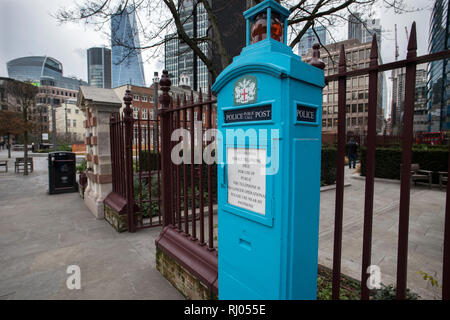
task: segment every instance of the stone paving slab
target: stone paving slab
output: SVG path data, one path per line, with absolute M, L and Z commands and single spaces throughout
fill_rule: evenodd
M 423 270 L 442 283 L 443 236 L 444 232 L 445 198 L 445 192 L 436 188 L 430 189 L 424 186 L 413 186 L 411 190 L 410 217 L 408 249 L 408 288 L 417 293 L 424 299 L 441 298 L 441 289 L 431 287 L 417 272 Z M 372 244 L 372 264 L 378 265 L 381 269 L 381 282 L 387 285 L 396 283 L 397 252 L 400 184 L 377 180 L 375 184 Z M 345 168 L 345 180 L 351 182 L 351 186 L 344 189 L 344 196 L 342 264 L 342 272 L 357 279 L 361 278 L 365 180 L 355 174 L 354 170 Z M 321 192 L 321 197 L 319 253 L 319 263 L 332 268 L 335 206 L 335 192 Z
M 183 299 L 182 295 L 155 269 L 155 239 L 160 232 L 160 228 L 146 229 L 133 234 L 127 233 L 118 234 L 105 220 L 96 220 L 77 193 L 70 193 L 55 195 L 48 195 L 47 157 L 34 157 L 35 171 L 28 176 L 14 173 L 13 161 L 8 173 L 0 173 L 0 299 Z M 79 265 L 81 272 L 81 290 L 67 290 L 66 281 L 69 276 L 66 272 L 69 265 Z M 22 154 L 13 152 L 13 158 Z M 7 157 L 2 150 L 0 157 Z

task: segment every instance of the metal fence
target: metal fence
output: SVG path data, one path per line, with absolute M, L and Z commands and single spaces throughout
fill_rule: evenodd
M 412 157 L 414 104 L 416 71 L 417 64 L 450 58 L 450 50 L 440 52 L 417 57 L 416 25 L 414 21 L 411 31 L 406 59 L 378 66 L 378 50 L 376 36 L 373 37 L 369 68 L 347 71 L 344 46 L 341 47 L 338 74 L 331 75 L 326 77 L 326 82 L 338 81 L 338 148 L 334 238 L 332 299 L 339 299 L 340 287 L 343 219 L 344 173 L 344 164 L 346 137 L 346 78 L 369 74 L 369 95 L 366 170 L 365 196 L 361 280 L 361 299 L 369 299 L 369 290 L 366 284 L 368 277 L 367 269 L 371 264 L 372 232 L 375 164 L 377 103 L 377 80 L 379 72 L 400 68 L 406 68 L 403 128 L 401 139 L 402 159 L 398 240 L 396 298 L 405 300 L 407 285 L 408 241 L 409 219 L 411 161 Z M 450 210 L 449 189 L 447 185 L 445 223 L 443 270 L 443 280 L 442 299 L 450 300 Z
M 111 156 L 112 170 L 112 187 L 113 197 L 120 198 L 116 203 L 125 202 L 128 216 L 128 229 L 131 233 L 138 229 L 162 225 L 161 177 L 159 129 L 159 121 L 157 117 L 152 118 L 148 116 L 143 120 L 141 112 L 134 116 L 131 107 L 131 93 L 127 90 L 124 100 L 126 106 L 122 114 L 116 113 L 111 116 L 110 123 Z
M 116 114 L 111 120 L 111 135 L 113 143 L 113 191 L 123 196 L 128 204 L 129 230 L 133 232 L 137 228 L 162 224 L 164 228 L 156 242 L 156 246 L 168 254 L 216 293 L 218 289 L 217 280 L 216 208 L 217 203 L 216 188 L 217 183 L 216 168 L 213 164 L 206 164 L 203 159 L 195 164 L 195 145 L 200 142 L 203 151 L 208 142 L 203 136 L 208 129 L 216 127 L 214 107 L 217 101 L 212 99 L 210 91 L 205 101 L 200 93 L 196 102 L 192 92 L 190 98 L 172 98 L 169 94 L 171 83 L 166 70 L 160 82 L 162 93 L 160 97 L 161 107 L 155 120 L 132 119 L 131 96 L 128 91 L 124 99 L 126 106 L 122 119 Z M 374 189 L 375 151 L 377 144 L 376 124 L 378 73 L 399 68 L 406 68 L 406 78 L 403 129 L 400 139 L 402 151 L 402 162 L 399 219 L 396 299 L 405 299 L 407 284 L 408 240 L 411 162 L 413 138 L 413 123 L 416 68 L 417 64 L 450 58 L 450 50 L 416 57 L 416 28 L 414 22 L 410 35 L 407 59 L 378 66 L 378 49 L 375 35 L 372 42 L 370 67 L 347 72 L 344 47 L 341 48 L 338 74 L 326 76 L 326 82 L 338 81 L 338 96 L 337 169 L 333 261 L 332 299 L 339 299 L 340 288 L 344 193 L 344 165 L 346 138 L 346 80 L 352 76 L 369 75 L 368 128 L 364 143 L 367 148 L 362 262 L 361 279 L 361 299 L 369 299 L 369 290 L 366 285 L 368 277 L 367 269 L 371 264 L 372 232 Z M 442 299 L 450 300 L 450 187 L 447 185 L 445 218 Z M 179 142 L 183 147 L 183 156 L 191 161 L 176 164 L 172 162 L 172 151 Z M 156 219 L 144 220 L 143 203 L 152 203 L 150 211 L 158 209 Z M 148 162 L 148 170 L 143 170 L 143 152 L 156 152 L 156 167 L 152 167 L 150 156 L 144 160 Z M 188 134 L 172 141 L 171 136 L 176 129 L 188 129 Z M 157 185 L 156 193 L 144 194 L 141 189 L 144 184 Z M 199 132 L 195 126 L 195 121 L 201 123 Z M 137 189 L 140 197 L 134 197 Z

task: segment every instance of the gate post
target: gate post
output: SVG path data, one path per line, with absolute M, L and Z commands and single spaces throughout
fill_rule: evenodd
M 133 124 L 134 126 L 133 112 L 130 106 L 131 105 L 132 97 L 131 93 L 128 88 L 123 99 L 125 104 L 124 112 L 125 134 L 125 158 L 126 194 L 127 206 L 126 206 L 128 221 L 128 228 L 129 232 L 135 232 L 136 230 L 135 226 L 134 211 L 134 184 L 133 161 Z
M 170 91 L 171 82 L 167 70 L 163 70 L 162 78 L 159 83 L 162 94 L 159 99 L 162 107 L 157 111 L 160 116 L 161 144 L 161 152 L 162 186 L 163 221 L 163 227 L 165 227 L 173 224 L 172 215 L 171 187 L 172 182 L 171 175 L 171 152 L 170 148 L 171 144 L 170 119 L 170 113 L 168 112 L 171 99 L 168 92 Z

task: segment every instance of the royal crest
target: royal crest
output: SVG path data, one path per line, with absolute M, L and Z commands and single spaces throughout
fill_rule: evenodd
M 257 78 L 254 76 L 246 76 L 239 79 L 235 82 L 234 89 L 234 105 L 241 105 L 246 104 L 253 103 L 257 101 Z

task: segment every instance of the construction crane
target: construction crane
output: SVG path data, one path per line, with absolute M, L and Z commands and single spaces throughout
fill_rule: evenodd
M 398 45 L 397 32 L 397 24 L 395 24 L 395 61 L 397 61 L 399 56 L 399 49 Z

